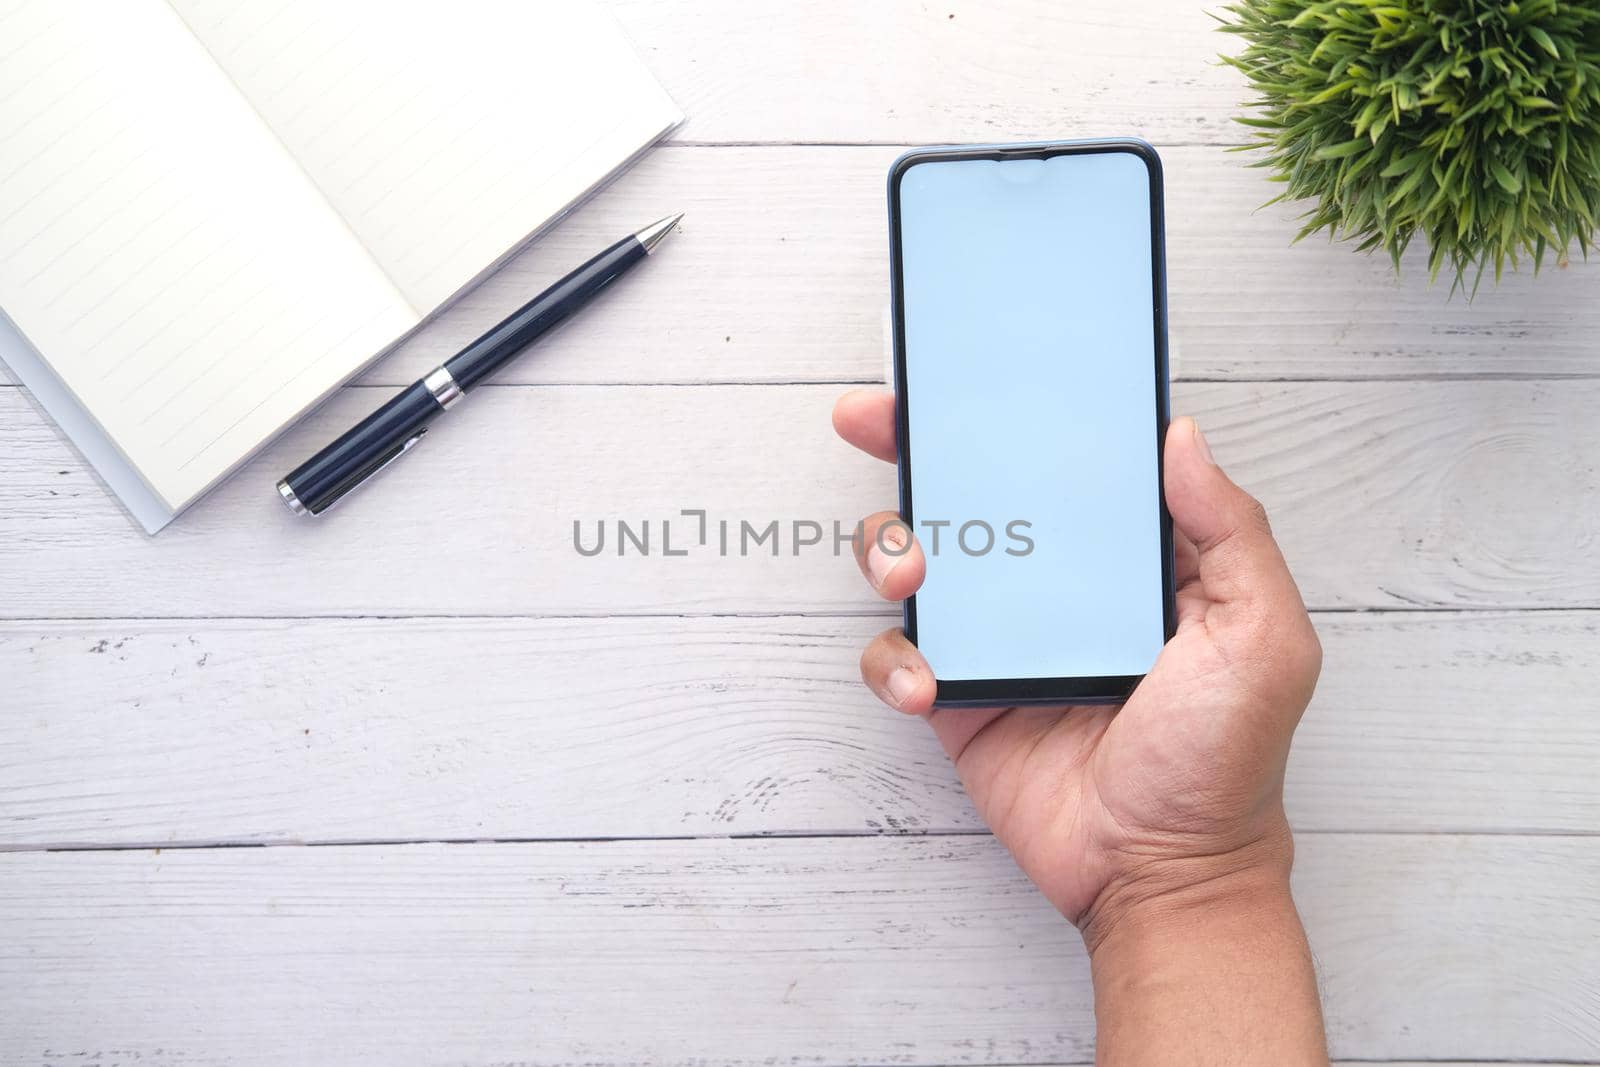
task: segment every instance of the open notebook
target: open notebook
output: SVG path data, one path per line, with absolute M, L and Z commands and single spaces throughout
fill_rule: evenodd
M 80 0 L 0 0 L 0 310 L 0 354 L 152 533 L 428 316 L 627 164 L 682 119 L 606 12 L 582 0 Z

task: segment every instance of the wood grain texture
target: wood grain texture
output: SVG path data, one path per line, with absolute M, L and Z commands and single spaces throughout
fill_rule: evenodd
M 865 618 L 694 619 L 520 620 L 127 621 L 0 624 L 0 677 L 23 679 L 0 739 L 0 848 L 231 842 L 321 842 L 975 831 L 982 826 L 924 724 L 883 710 L 858 682 L 858 649 L 890 620 Z M 1336 615 L 1318 619 L 1326 651 L 1325 679 L 1297 737 L 1288 780 L 1288 808 L 1300 831 L 1593 832 L 1600 823 L 1600 798 L 1592 783 L 1600 745 L 1590 680 L 1600 671 L 1600 614 Z
M 47 1050 L 156 1049 L 203 1062 L 753 1064 L 782 1060 L 806 1063 L 981 1063 L 1082 1061 L 1092 1054 L 1089 978 L 1076 932 L 1050 910 L 993 839 L 966 837 L 207 850 L 0 855 L 0 1047 L 14 1063 Z M 1600 843 L 1592 839 L 1316 836 L 1301 845 L 1296 888 L 1318 958 L 1334 1055 L 1348 1057 L 1591 1059 L 1599 1043 L 1596 912 L 1570 906 L 1600 878 Z
M 673 5 L 651 0 L 625 0 L 611 4 L 648 63 L 690 117 L 676 137 L 698 141 L 949 143 L 1134 133 L 1159 141 L 1234 143 L 1241 137 L 1229 118 L 1245 94 L 1242 78 L 1216 60 L 1230 44 L 1202 4 L 1179 0 L 1125 4 L 1110 0 L 1065 4 L 1042 0 L 927 2 L 916 0 L 810 6 L 763 0 Z
M 468 416 L 443 420 L 406 462 L 322 521 L 295 519 L 271 490 L 276 478 L 374 404 L 373 390 L 350 389 L 156 540 L 139 535 L 17 390 L 0 391 L 0 615 L 15 617 L 450 615 L 883 612 L 848 560 L 833 556 L 832 523 L 847 536 L 858 518 L 893 503 L 892 469 L 854 453 L 834 438 L 827 415 L 839 388 L 826 386 L 569 387 L 495 388 L 472 397 Z M 1547 608 L 1600 606 L 1600 508 L 1600 438 L 1592 430 L 1600 383 L 1491 382 L 1190 384 L 1176 390 L 1176 409 L 1198 415 L 1224 464 L 1265 501 L 1310 605 L 1324 608 Z M 655 555 L 616 555 L 618 519 L 653 523 Z M 661 557 L 661 522 L 675 519 L 673 548 L 681 551 L 698 525 L 682 509 L 708 510 L 708 541 L 682 557 Z M 794 555 L 794 521 L 823 523 L 823 544 Z M 601 519 L 609 525 L 605 553 L 583 559 L 573 545 L 574 521 L 591 549 Z M 781 541 L 756 544 L 752 538 L 776 519 Z M 729 522 L 729 555 L 721 556 L 717 522 Z
M 1203 4 L 1032 0 L 797 5 L 770 0 L 611 0 L 649 62 L 692 118 L 665 146 L 366 375 L 366 386 L 406 384 L 615 235 L 674 209 L 689 216 L 661 257 L 511 370 L 382 483 L 322 523 L 295 523 L 270 491 L 275 478 L 380 399 L 378 388 L 351 389 L 156 541 L 139 535 L 17 388 L 0 388 L 0 633 L 0 1063 L 191 1066 L 252 1063 L 663 1064 L 1085 1064 L 1093 1057 L 1089 989 L 1078 942 L 986 836 L 923 726 L 876 707 L 855 678 L 855 649 L 893 617 L 832 554 L 580 559 L 571 548 L 571 520 L 653 520 L 696 506 L 728 519 L 851 521 L 893 500 L 891 474 L 833 442 L 825 411 L 842 383 L 881 379 L 886 286 L 883 174 L 902 144 L 1137 133 L 1158 143 L 1166 162 L 1177 407 L 1200 416 L 1222 461 L 1266 501 L 1325 638 L 1327 668 L 1290 760 L 1288 801 L 1300 834 L 1297 891 L 1320 964 L 1334 1054 L 1362 1062 L 1600 1061 L 1596 671 L 1600 666 L 1600 449 L 1591 414 L 1600 398 L 1600 262 L 1511 279 L 1469 304 L 1373 260 L 1321 241 L 1290 247 L 1295 207 L 1255 208 L 1272 190 L 1228 145 L 1242 88 Z M 57 845 L 681 836 L 681 840 L 40 852 Z
M 514 367 L 501 379 L 510 382 L 802 381 L 883 379 L 887 252 L 884 176 L 898 148 L 696 148 L 668 147 L 649 156 L 639 168 L 482 286 L 368 376 L 369 381 L 408 385 L 596 248 L 670 209 L 688 212 L 682 228 L 649 266 Z M 1428 282 L 1420 248 L 1398 281 L 1387 262 L 1320 239 L 1291 246 L 1300 207 L 1258 208 L 1277 191 L 1244 157 L 1215 148 L 1164 148 L 1167 187 L 1171 325 L 1181 376 L 1199 379 L 1420 377 L 1525 374 L 1600 376 L 1600 261 L 1511 275 L 1470 302 Z
M 882 380 L 888 261 L 883 177 L 899 148 L 664 147 L 455 305 L 362 379 L 370 383 L 409 385 L 595 250 L 670 209 L 688 212 L 683 226 L 653 261 L 496 379 L 508 383 L 788 382 Z M 1397 281 L 1387 262 L 1320 239 L 1291 246 L 1299 207 L 1258 208 L 1276 189 L 1241 156 L 1213 147 L 1163 147 L 1167 184 L 1171 326 L 1179 376 L 1192 379 L 1346 379 L 1531 375 L 1600 377 L 1600 261 L 1511 275 L 1470 302 L 1426 281 L 1425 255 L 1418 249 Z

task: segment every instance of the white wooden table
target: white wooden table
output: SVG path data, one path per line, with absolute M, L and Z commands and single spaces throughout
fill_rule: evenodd
M 155 541 L 139 535 L 15 386 L 0 386 L 0 910 L 0 1062 L 7 1064 L 1064 1064 L 1092 1059 L 1091 995 L 1079 939 L 1028 886 L 982 828 L 922 725 L 882 710 L 858 687 L 856 649 L 887 620 L 848 562 L 825 555 L 580 558 L 571 547 L 573 521 L 655 520 L 695 507 L 732 520 L 854 519 L 892 500 L 892 474 L 832 439 L 827 408 L 846 385 L 882 380 L 885 286 L 884 170 L 901 145 L 1136 132 L 1167 159 L 1177 408 L 1199 416 L 1223 462 L 1266 501 L 1327 645 L 1327 670 L 1289 771 L 1299 896 L 1317 955 L 1335 1056 L 1357 1061 L 1600 1061 L 1600 432 L 1600 263 L 1514 278 L 1470 304 L 1338 246 L 1290 246 L 1292 210 L 1254 210 L 1272 190 L 1225 148 L 1242 85 L 1212 57 L 1227 45 L 1197 2 L 625 0 L 615 7 L 691 121 L 663 148 Z M 278 472 L 607 239 L 674 209 L 689 215 L 663 256 L 481 395 L 380 486 L 323 523 L 293 520 L 271 489 Z M 493 441 L 494 463 L 465 463 Z

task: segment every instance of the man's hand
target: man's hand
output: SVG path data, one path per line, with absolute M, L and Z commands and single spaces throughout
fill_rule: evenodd
M 1294 729 L 1310 698 L 1321 666 L 1320 644 L 1260 506 L 1218 467 L 1193 421 L 1179 418 L 1168 429 L 1164 455 L 1166 500 L 1175 525 L 1178 629 L 1145 679 L 1122 707 L 932 709 L 935 676 L 898 627 L 877 636 L 862 656 L 863 679 L 886 704 L 929 720 L 983 818 L 1052 903 L 1082 930 L 1095 962 L 1101 1057 L 1119 1019 L 1107 1017 L 1100 992 L 1179 967 L 1184 947 L 1220 960 L 1210 935 L 1237 926 L 1227 947 L 1247 951 L 1230 972 L 1265 974 L 1281 961 L 1287 969 L 1269 980 L 1289 984 L 1301 1008 L 1309 988 L 1311 1018 L 1299 1017 L 1300 1048 L 1317 1047 L 1314 1057 L 1281 1059 L 1278 1063 L 1323 1062 L 1314 983 L 1287 887 L 1293 846 L 1282 806 L 1283 773 Z M 879 595 L 898 602 L 915 592 L 925 577 L 925 559 L 892 510 L 868 516 L 856 547 L 862 571 Z M 838 400 L 833 423 L 844 440 L 887 462 L 895 458 L 893 396 L 858 390 Z M 1169 974 L 1168 993 L 1189 999 L 1162 1012 L 1141 1011 L 1146 1023 L 1199 1008 L 1178 974 Z M 1178 1045 L 1190 1063 L 1210 1062 L 1201 1048 Z M 1121 974 L 1113 959 L 1138 960 L 1139 975 Z M 1271 1027 L 1295 1026 L 1278 1003 Z M 1226 1040 L 1239 1052 L 1246 1038 L 1232 1032 Z M 1224 986 L 1208 978 L 1207 1002 Z M 1217 1025 L 1216 1010 L 1207 1007 L 1202 1022 Z

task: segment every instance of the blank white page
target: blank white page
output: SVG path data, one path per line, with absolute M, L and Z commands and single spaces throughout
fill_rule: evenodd
M 0 0 L 0 305 L 140 475 L 173 511 L 179 510 L 419 319 L 177 15 L 161 0 Z
M 172 0 L 173 5 L 418 311 L 430 312 L 462 289 L 675 125 L 682 116 L 647 71 L 610 15 L 586 0 L 338 0 Z

